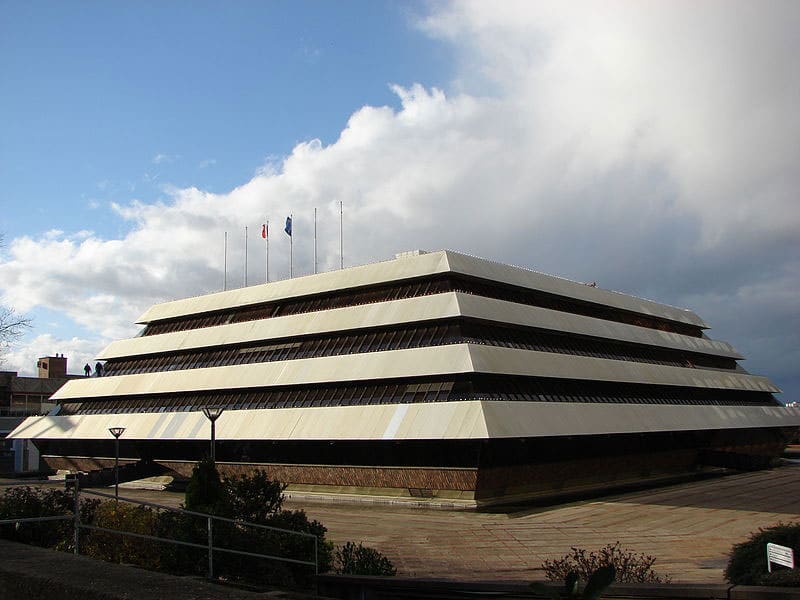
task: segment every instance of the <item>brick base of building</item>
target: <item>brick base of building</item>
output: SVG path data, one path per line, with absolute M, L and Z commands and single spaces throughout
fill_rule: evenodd
M 383 443 L 347 442 L 328 443 L 316 442 L 286 444 L 255 440 L 244 443 L 218 441 L 217 464 L 222 475 L 238 475 L 262 468 L 270 478 L 287 484 L 290 492 L 342 496 L 456 500 L 478 506 L 593 493 L 702 473 L 714 468 L 753 469 L 768 467 L 781 453 L 793 430 L 753 431 L 726 430 L 706 432 L 668 432 L 628 435 L 578 436 L 538 439 L 479 440 L 455 443 L 438 440 Z M 207 448 L 206 443 L 152 442 L 145 440 L 126 440 L 120 446 L 121 465 L 143 458 L 161 466 L 179 478 L 188 478 Z M 113 466 L 112 440 L 42 442 L 42 460 L 52 469 L 91 471 Z M 329 464 L 309 464 L 313 459 L 329 460 Z
M 693 464 L 694 454 L 663 453 L 660 457 L 651 455 L 645 458 L 628 457 L 625 461 L 592 458 L 553 463 L 481 469 L 382 467 L 217 462 L 217 466 L 222 476 L 242 475 L 263 469 L 270 478 L 287 484 L 287 493 L 308 496 L 347 496 L 349 500 L 367 500 L 379 497 L 420 501 L 450 501 L 465 507 L 478 507 L 608 490 L 633 484 L 655 483 L 662 479 L 695 473 L 699 471 Z M 43 460 L 53 470 L 88 471 L 113 466 L 113 459 L 57 456 L 44 456 Z M 196 463 L 188 461 L 155 461 L 176 478 L 189 479 Z M 136 462 L 130 459 L 121 459 L 120 464 Z

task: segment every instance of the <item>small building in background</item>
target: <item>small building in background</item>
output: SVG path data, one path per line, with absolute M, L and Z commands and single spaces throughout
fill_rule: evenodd
M 0 473 L 33 471 L 38 470 L 39 454 L 35 446 L 27 441 L 19 440 L 12 442 L 4 438 L 28 416 L 43 415 L 48 413 L 58 405 L 50 397 L 70 379 L 84 377 L 79 375 L 71 375 L 67 373 L 67 358 L 62 353 L 54 356 L 40 357 L 37 361 L 38 377 L 20 376 L 16 371 L 0 371 Z
M 38 378 L 43 379 L 51 379 L 68 378 L 67 371 L 67 358 L 62 355 L 57 355 L 53 357 L 45 357 L 39 358 L 37 362 L 38 374 Z

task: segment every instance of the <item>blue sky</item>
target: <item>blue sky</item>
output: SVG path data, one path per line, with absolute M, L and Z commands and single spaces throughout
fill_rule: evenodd
M 448 51 L 410 26 L 419 6 L 411 2 L 311 2 L 83 3 L 4 3 L 0 55 L 3 92 L 0 107 L 4 118 L 1 155 L 4 202 L 16 209 L 0 215 L 0 231 L 34 234 L 46 228 L 76 230 L 85 228 L 116 235 L 114 219 L 103 216 L 102 201 L 157 200 L 164 184 L 223 192 L 247 181 L 268 156 L 285 156 L 297 142 L 317 138 L 326 144 L 335 141 L 355 106 L 399 104 L 388 83 L 418 82 L 440 86 L 448 72 Z
M 463 0 L 458 2 L 0 2 L 0 229 L 6 240 L 0 255 L 0 302 L 32 317 L 35 327 L 6 354 L 6 367 L 30 374 L 37 356 L 64 352 L 74 372 L 113 339 L 136 334 L 135 318 L 154 302 L 214 291 L 222 287 L 222 236 L 230 232 L 229 281 L 240 286 L 244 278 L 244 227 L 248 226 L 248 282 L 263 282 L 266 264 L 258 230 L 265 217 L 271 219 L 270 271 L 274 279 L 288 277 L 288 241 L 275 225 L 293 213 L 295 274 L 312 272 L 311 218 L 318 209 L 320 269 L 338 267 L 338 202 L 345 203 L 345 265 L 363 264 L 415 248 L 450 248 L 693 309 L 712 326 L 709 335 L 729 341 L 747 357 L 745 368 L 772 378 L 785 390 L 784 401 L 800 400 L 800 144 L 800 71 L 795 67 L 800 48 L 800 3 L 777 0 L 760 3 L 708 0 L 702 3 L 556 2 Z

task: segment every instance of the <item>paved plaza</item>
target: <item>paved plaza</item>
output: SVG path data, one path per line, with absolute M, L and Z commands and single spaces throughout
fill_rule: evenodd
M 305 511 L 328 527 L 328 536 L 335 544 L 358 540 L 387 554 L 403 576 L 485 580 L 543 580 L 542 560 L 562 557 L 573 545 L 592 550 L 617 541 L 630 550 L 655 556 L 657 572 L 671 576 L 674 582 L 721 583 L 730 547 L 761 527 L 800 519 L 800 463 L 775 469 L 735 475 L 549 507 L 503 513 L 433 510 L 394 505 L 329 503 L 291 499 L 284 506 Z M 177 506 L 184 498 L 180 494 L 125 489 L 123 494 Z
M 561 505 L 513 512 L 491 513 L 421 509 L 401 505 L 334 503 L 289 499 L 286 508 L 301 508 L 328 528 L 328 538 L 339 545 L 347 541 L 363 542 L 389 556 L 402 576 L 484 580 L 543 580 L 542 561 L 563 556 L 573 545 L 592 550 L 619 540 L 625 548 L 657 557 L 656 571 L 670 575 L 674 582 L 723 583 L 723 572 L 731 546 L 759 528 L 800 519 L 800 463 L 775 469 L 734 475 Z M 183 494 L 126 488 L 119 495 L 175 506 L 183 502 Z
M 328 505 L 292 502 L 287 506 L 304 508 L 310 516 L 323 522 L 328 527 L 330 539 L 337 543 L 354 540 L 379 549 L 392 559 L 400 575 L 460 579 L 501 580 L 531 580 L 544 578 L 541 568 L 542 560 L 563 556 L 573 545 L 593 550 L 617 541 L 633 551 L 657 556 L 656 571 L 671 575 L 674 582 L 722 583 L 728 552 L 733 544 L 744 540 L 752 530 L 800 518 L 800 464 L 767 471 L 754 472 L 548 508 L 505 514 L 435 511 L 386 506 Z

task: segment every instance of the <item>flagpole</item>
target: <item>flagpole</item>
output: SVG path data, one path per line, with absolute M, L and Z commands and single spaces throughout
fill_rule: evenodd
M 292 226 L 290 236 L 289 234 L 290 240 L 290 278 L 293 278 L 293 224 L 292 213 L 290 213 L 290 217 Z
M 223 291 L 227 290 L 227 230 L 224 233 L 224 280 Z
M 245 226 L 244 249 L 245 250 L 244 255 L 244 286 L 247 287 L 248 255 L 247 246 L 248 232 L 248 228 L 249 227 Z
M 317 209 L 315 206 L 314 211 L 314 274 L 318 273 L 317 272 Z
M 265 225 L 266 255 L 266 283 L 270 282 L 269 281 L 269 221 L 267 218 Z
M 343 269 L 343 203 L 340 199 L 340 269 Z

